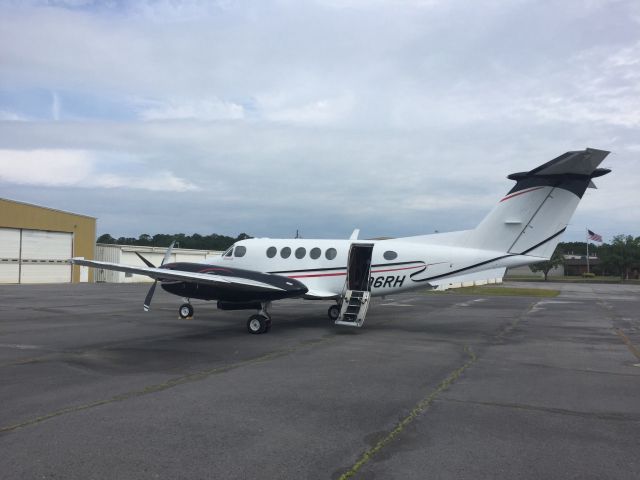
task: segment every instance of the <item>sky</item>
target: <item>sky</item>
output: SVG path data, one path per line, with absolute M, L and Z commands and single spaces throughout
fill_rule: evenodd
M 121 236 L 161 233 L 190 233 L 286 237 L 346 238 L 358 227 L 362 237 L 403 236 L 473 228 L 512 186 L 507 174 L 529 170 L 565 152 L 590 147 L 612 151 L 602 166 L 614 170 L 587 191 L 563 239 L 580 242 L 588 227 L 610 241 L 615 234 L 640 235 L 640 1 L 440 0 L 202 0 L 114 1 L 68 0 L 28 1 L 0 0 L 0 196 L 98 217 L 98 232 Z

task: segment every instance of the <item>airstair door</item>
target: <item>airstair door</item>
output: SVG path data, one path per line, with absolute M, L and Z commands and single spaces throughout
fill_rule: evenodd
M 361 327 L 364 321 L 368 308 L 370 297 L 370 285 L 371 263 L 373 248 L 373 244 L 367 244 L 353 243 L 350 248 L 347 266 L 347 275 L 345 293 L 343 299 L 339 316 L 335 323 L 341 325 Z

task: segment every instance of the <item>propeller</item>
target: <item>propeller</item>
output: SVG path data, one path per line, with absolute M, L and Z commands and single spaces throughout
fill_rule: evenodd
M 155 280 L 148 292 L 146 296 L 144 301 L 143 308 L 145 312 L 149 311 L 151 302 L 158 282 L 158 280 Z M 176 242 L 175 243 L 175 239 L 171 244 L 167 250 L 161 263 L 161 266 L 165 264 L 169 260 L 171 256 L 172 250 Z M 141 255 L 139 252 L 135 252 L 138 257 L 150 268 L 155 268 L 152 262 L 151 262 Z

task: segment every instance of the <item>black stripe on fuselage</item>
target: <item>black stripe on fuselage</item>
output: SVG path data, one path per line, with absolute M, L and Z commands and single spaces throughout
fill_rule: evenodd
M 519 254 L 510 254 L 504 255 L 466 267 L 443 274 L 417 280 L 412 277 L 424 271 L 416 272 L 409 277 L 415 282 L 423 282 L 451 276 L 495 261 L 514 256 L 525 255 L 529 252 L 536 249 L 560 235 L 567 229 L 565 227 L 541 242 L 526 250 Z
M 308 269 L 301 269 L 281 271 L 272 271 L 267 273 L 274 274 L 302 273 L 313 272 L 323 272 L 335 270 L 345 270 L 348 268 L 345 266 L 343 267 L 326 268 Z M 408 262 L 401 262 L 378 264 L 374 264 L 370 266 L 373 268 L 384 267 L 406 265 L 420 263 L 425 263 L 421 261 L 410 261 Z
M 517 255 L 515 254 L 509 254 L 490 259 L 490 260 L 485 261 L 466 267 L 443 274 L 433 276 L 422 279 L 414 279 L 412 276 L 422 272 L 417 272 L 411 275 L 411 279 L 415 282 L 424 282 L 432 280 L 446 277 L 454 275 L 486 264 L 509 257 Z
M 566 228 L 567 227 L 565 227 L 551 236 L 541 242 L 540 242 L 532 247 L 520 253 L 520 255 L 525 255 L 530 252 L 536 249 L 546 243 L 565 232 Z

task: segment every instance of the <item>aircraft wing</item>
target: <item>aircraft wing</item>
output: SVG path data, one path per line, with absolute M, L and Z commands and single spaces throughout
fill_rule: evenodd
M 132 266 L 114 263 L 90 260 L 79 258 L 73 258 L 68 261 L 73 264 L 95 268 L 118 271 L 135 274 L 144 275 L 160 281 L 170 280 L 212 285 L 242 286 L 267 291 L 283 291 L 283 289 L 266 283 L 244 278 L 232 276 L 224 276 L 206 273 L 191 272 L 164 268 L 157 268 L 137 266 Z
M 339 297 L 341 295 L 334 293 L 336 292 L 325 291 L 314 289 L 309 289 L 307 293 L 303 297 L 304 299 L 315 300 L 319 300 L 334 299 Z

